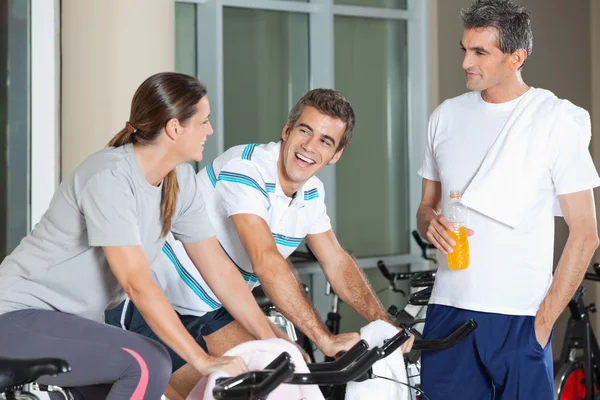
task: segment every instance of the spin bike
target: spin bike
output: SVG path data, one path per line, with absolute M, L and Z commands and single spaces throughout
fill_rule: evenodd
M 425 271 L 402 273 L 391 273 L 388 269 L 383 261 L 378 261 L 378 267 L 382 274 L 389 282 L 391 287 L 394 287 L 398 281 L 407 280 L 411 288 L 418 290 L 408 296 L 408 304 L 405 308 L 401 309 L 393 305 L 388 308 L 388 313 L 394 320 L 395 325 L 406 330 L 415 336 L 415 340 L 423 340 L 422 331 L 425 321 L 424 315 L 435 279 L 435 271 Z M 423 399 L 419 396 L 420 388 L 420 368 L 421 348 L 418 346 L 413 346 L 410 352 L 404 355 L 404 359 L 406 367 L 408 382 L 411 388 L 410 399 Z
M 20 359 L 0 357 L 0 399 L 13 400 L 40 400 L 34 392 L 60 392 L 64 399 L 68 400 L 66 393 L 58 387 L 38 384 L 36 382 L 40 377 L 48 375 L 56 375 L 69 372 L 71 369 L 68 363 L 64 360 L 56 358 Z
M 212 395 L 219 400 L 239 400 L 243 399 L 252 400 L 263 400 L 281 384 L 302 385 L 344 385 L 351 381 L 360 382 L 370 379 L 387 378 L 374 375 L 372 368 L 374 363 L 388 356 L 400 348 L 402 344 L 410 338 L 410 334 L 404 329 L 385 342 L 383 346 L 370 348 L 366 341 L 362 340 L 334 361 L 320 363 L 308 364 L 309 373 L 294 373 L 294 366 L 288 353 L 282 353 L 263 370 L 250 372 L 230 378 L 221 378 L 217 380 Z M 453 346 L 468 335 L 476 328 L 475 320 L 469 320 L 446 338 L 438 340 L 415 340 L 413 346 L 423 351 L 445 349 Z M 400 384 L 407 384 L 402 382 L 396 382 Z
M 388 281 L 390 290 L 401 293 L 406 296 L 403 290 L 399 289 L 396 285 L 401 281 L 408 281 L 409 286 L 412 290 L 408 297 L 406 306 L 401 309 L 394 305 L 388 307 L 388 314 L 394 319 L 394 324 L 407 330 L 418 340 L 423 339 L 422 332 L 424 326 L 426 310 L 435 280 L 436 270 L 394 273 L 390 272 L 384 262 L 380 260 L 377 265 L 381 273 Z M 410 399 L 423 399 L 419 396 L 420 388 L 420 369 L 421 349 L 413 346 L 412 350 L 404 356 L 408 380 L 411 387 Z M 413 231 L 412 235 L 420 249 L 422 258 L 437 265 L 437 259 L 431 253 L 436 249 L 433 245 L 423 240 L 417 231 Z
M 394 305 L 388 307 L 388 313 L 394 320 L 395 325 L 407 328 L 418 338 L 422 338 L 422 326 L 425 321 L 425 314 L 435 280 L 436 273 L 435 269 L 423 271 L 394 273 L 391 273 L 383 261 L 381 260 L 377 262 L 377 267 L 383 276 L 389 283 L 388 289 L 406 296 L 404 291 L 397 287 L 398 281 L 408 281 L 409 286 L 412 290 L 408 297 L 406 306 L 401 309 Z M 413 231 L 412 235 L 421 250 L 421 257 L 426 260 L 431 262 L 437 265 L 437 259 L 429 253 L 436 249 L 433 245 L 423 240 L 417 231 Z M 410 352 L 408 362 L 414 363 L 419 357 L 419 352 Z
M 600 349 L 597 339 L 590 322 L 590 314 L 597 311 L 594 303 L 586 305 L 583 300 L 585 288 L 581 285 L 573 296 L 568 305 L 570 316 L 566 330 L 564 342 L 557 371 L 555 375 L 555 400 L 600 400 Z M 595 263 L 593 267 L 594 273 L 586 273 L 584 279 L 596 282 L 600 281 L 600 263 Z M 583 360 L 577 358 L 578 350 L 583 352 Z

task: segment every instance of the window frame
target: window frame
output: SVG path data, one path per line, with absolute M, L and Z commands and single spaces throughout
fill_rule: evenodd
M 177 3 L 196 3 L 197 49 L 197 74 L 208 87 L 211 99 L 211 117 L 215 133 L 205 148 L 205 159 L 211 159 L 224 152 L 223 87 L 223 7 L 233 7 L 309 14 L 309 87 L 335 87 L 334 62 L 334 16 L 344 16 L 393 20 L 405 20 L 407 24 L 408 46 L 408 123 L 409 210 L 411 215 L 408 234 L 416 228 L 416 213 L 421 199 L 421 178 L 417 175 L 425 145 L 428 115 L 428 84 L 427 80 L 428 50 L 428 17 L 427 2 L 422 0 L 407 0 L 407 10 L 374 7 L 335 5 L 333 0 L 311 0 L 304 2 L 281 0 L 176 0 Z M 380 259 L 389 265 L 411 265 L 413 269 L 427 268 L 427 263 L 420 257 L 421 251 L 417 244 L 411 239 L 408 253 L 404 254 L 358 258 L 358 264 L 363 268 L 375 268 Z M 337 220 L 340 216 L 336 214 L 335 164 L 323 169 L 318 175 L 327 190 L 326 201 L 334 232 Z M 300 273 L 317 273 L 321 271 L 317 263 L 304 263 Z
M 21 92 L 22 87 L 13 83 L 8 88 L 13 96 L 24 96 L 26 105 L 15 112 L 8 110 L 11 117 L 16 116 L 27 135 L 9 141 L 8 153 L 10 160 L 7 171 L 10 187 L 6 196 L 7 206 L 10 211 L 5 226 L 0 229 L 6 229 L 6 254 L 10 253 L 27 233 L 38 223 L 48 207 L 59 183 L 60 159 L 59 155 L 60 65 L 60 0 L 24 0 L 27 5 L 28 20 L 27 45 L 28 58 L 27 65 L 20 67 L 21 81 L 26 75 L 27 87 L 26 92 Z M 13 135 L 12 128 L 9 123 L 9 135 Z
M 30 90 L 31 106 L 30 193 L 30 216 L 27 231 L 29 232 L 39 221 L 48 208 L 55 191 L 60 181 L 60 0 L 31 0 L 31 85 Z

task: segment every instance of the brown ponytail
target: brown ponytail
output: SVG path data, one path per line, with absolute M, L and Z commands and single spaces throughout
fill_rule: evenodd
M 117 147 L 132 143 L 143 145 L 151 144 L 163 131 L 169 120 L 177 119 L 181 125 L 185 126 L 196 112 L 196 105 L 207 93 L 206 87 L 195 77 L 178 73 L 168 72 L 155 74 L 142 83 L 134 95 L 131 106 L 130 118 L 125 127 L 116 134 L 108 143 L 108 147 Z M 161 208 L 162 233 L 165 237 L 171 229 L 172 219 L 175 212 L 179 188 L 176 171 L 172 169 L 162 181 Z
M 124 128 L 116 134 L 110 141 L 107 146 L 110 147 L 119 147 L 129 143 L 133 143 L 133 133 L 128 130 L 127 128 Z
M 167 235 L 171 228 L 172 218 L 175 212 L 177 197 L 179 190 L 178 182 L 175 170 L 171 170 L 164 179 L 162 185 L 161 210 L 162 232 L 163 236 Z

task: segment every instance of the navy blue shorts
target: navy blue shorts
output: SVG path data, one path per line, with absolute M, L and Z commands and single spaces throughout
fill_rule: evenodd
M 423 391 L 433 400 L 475 399 L 480 400 L 553 400 L 553 368 L 551 342 L 552 334 L 545 348 L 541 347 L 535 336 L 533 316 L 515 316 L 471 311 L 434 304 L 428 306 L 424 331 L 424 339 L 438 339 L 445 337 L 469 319 L 474 319 L 478 326 L 472 333 L 455 346 L 445 350 L 422 352 L 422 362 L 421 379 Z
M 147 324 L 135 306 L 132 301 L 125 301 L 115 308 L 105 312 L 105 323 L 126 329 L 157 341 L 165 347 L 171 357 L 174 372 L 187 363 L 161 340 L 155 334 Z M 190 334 L 203 349 L 208 352 L 207 345 L 203 338 L 219 330 L 234 320 L 224 306 L 201 317 L 189 315 L 182 315 L 177 313 L 182 323 Z M 126 303 L 127 309 L 123 310 Z

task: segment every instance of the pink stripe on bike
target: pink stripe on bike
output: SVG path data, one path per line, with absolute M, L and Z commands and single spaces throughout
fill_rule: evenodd
M 140 379 L 134 393 L 130 399 L 133 400 L 143 400 L 145 394 L 147 389 L 149 376 L 148 368 L 145 362 L 141 356 L 136 352 L 130 349 L 122 348 L 125 351 L 131 354 L 135 358 L 139 365 L 141 370 L 141 374 Z

